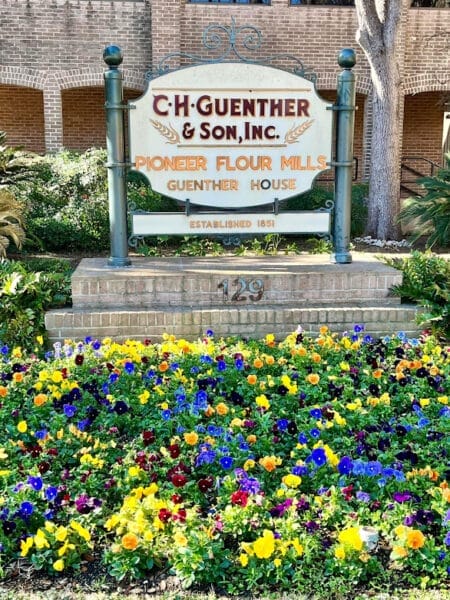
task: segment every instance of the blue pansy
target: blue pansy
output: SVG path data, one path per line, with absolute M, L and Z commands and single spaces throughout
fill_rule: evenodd
M 243 370 L 244 368 L 244 361 L 241 359 L 239 358 L 235 360 L 235 366 L 237 370 Z
M 280 432 L 281 431 L 286 431 L 289 423 L 287 419 L 279 419 L 277 422 L 277 426 Z
M 131 374 L 134 372 L 135 368 L 134 364 L 131 362 L 126 362 L 124 366 L 124 371 L 125 369 L 126 373 Z
M 29 517 L 33 514 L 34 510 L 34 508 L 33 504 L 27 501 L 21 503 L 18 513 L 21 518 L 25 519 Z
M 306 435 L 307 434 L 301 433 L 298 436 L 298 442 L 301 444 L 306 444 L 308 443 L 308 439 Z
M 326 463 L 327 459 L 325 451 L 323 448 L 316 448 L 306 460 L 313 461 L 317 466 L 321 466 Z
M 58 489 L 54 486 L 49 486 L 45 491 L 45 496 L 48 501 L 53 501 L 56 497 L 58 493 Z
M 376 476 L 381 475 L 383 469 L 382 464 L 378 461 L 369 461 L 366 466 L 366 469 L 365 474 L 368 476 L 372 476 L 372 477 Z
M 73 405 L 68 404 L 64 404 L 63 406 L 63 410 L 66 417 L 70 418 L 74 416 L 77 411 L 77 408 Z
M 312 415 L 310 416 L 316 419 L 320 419 L 322 417 L 322 413 L 320 409 L 319 408 L 315 408 L 309 411 L 311 412 L 308 414 Z
M 161 416 L 164 421 L 166 421 L 170 420 L 172 413 L 173 412 L 169 409 L 166 409 L 161 412 Z
M 310 430 L 310 436 L 316 439 L 320 437 L 321 433 L 319 429 L 315 428 L 314 428 Z
M 358 476 L 367 474 L 366 473 L 366 463 L 365 463 L 361 460 L 355 460 L 353 463 L 353 468 L 352 470 L 353 474 Z
M 232 457 L 228 456 L 225 456 L 220 459 L 220 464 L 223 469 L 228 470 L 232 468 L 234 463 L 234 459 Z
M 353 463 L 352 459 L 348 456 L 343 456 L 345 457 L 342 457 L 337 466 L 339 473 L 343 475 L 346 475 L 351 473 L 353 468 Z
M 226 370 L 226 365 L 225 361 L 221 360 L 220 359 L 217 363 L 217 369 L 222 372 Z
M 43 485 L 43 481 L 41 477 L 37 476 L 29 476 L 27 480 L 27 482 L 35 491 L 39 491 L 42 489 Z

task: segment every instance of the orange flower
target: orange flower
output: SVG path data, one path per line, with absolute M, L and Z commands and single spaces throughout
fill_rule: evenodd
M 257 380 L 257 376 L 253 374 L 249 374 L 247 378 L 248 383 L 252 385 L 256 384 Z
M 256 435 L 252 434 L 249 434 L 246 439 L 248 443 L 252 444 L 256 443 L 257 437 L 256 439 Z
M 254 367 L 259 369 L 259 368 L 263 367 L 263 361 L 259 358 L 255 358 L 253 365 Z
M 229 411 L 229 409 L 225 403 L 221 402 L 216 407 L 216 411 L 218 415 L 222 416 L 226 415 Z
M 267 355 L 265 358 L 266 364 L 271 365 L 273 365 L 275 361 L 274 357 L 271 355 Z
M 209 417 L 216 413 L 215 412 L 214 408 L 212 406 L 208 405 L 208 406 L 204 412 L 205 416 L 208 417 Z
M 311 357 L 312 361 L 316 363 L 320 363 L 322 359 L 321 360 L 321 356 L 317 353 L 313 353 Z
M 167 362 L 168 361 L 162 361 L 159 366 L 159 371 L 164 372 L 168 370 L 169 366 Z
M 17 372 L 13 374 L 13 380 L 18 383 L 23 381 L 23 374 L 19 372 Z
M 272 455 L 273 456 L 266 456 L 260 459 L 259 462 L 263 467 L 266 471 L 271 472 L 275 470 L 277 465 L 277 461 L 276 457 Z
M 424 546 L 425 542 L 425 537 L 421 531 L 413 529 L 409 531 L 408 530 L 406 543 L 408 547 L 414 549 L 418 549 Z
M 372 374 L 374 378 L 378 379 L 382 377 L 383 372 L 382 369 L 375 369 Z
M 197 443 L 198 439 L 198 434 L 195 432 L 188 432 L 184 433 L 184 438 L 185 442 L 189 445 L 194 445 Z
M 319 375 L 315 373 L 310 373 L 306 378 L 307 381 L 313 385 L 315 385 L 319 383 L 320 379 Z
M 319 330 L 321 335 L 325 335 L 328 331 L 328 326 L 324 325 L 322 326 L 321 326 Z
M 47 401 L 47 397 L 46 395 L 41 393 L 41 394 L 36 395 L 34 398 L 34 405 L 38 407 L 44 405 Z
M 302 346 L 300 346 L 297 351 L 297 353 L 298 355 L 303 357 L 307 355 L 307 350 Z
M 132 550 L 136 549 L 139 543 L 139 541 L 136 535 L 132 533 L 126 533 L 122 538 L 122 544 L 123 548 L 128 550 Z
M 0 397 L 6 397 L 6 396 L 8 392 L 7 388 L 4 386 L 0 386 Z

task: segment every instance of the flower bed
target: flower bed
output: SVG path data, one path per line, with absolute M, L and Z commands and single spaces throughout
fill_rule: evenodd
M 0 561 L 4 567 L 19 558 L 54 573 L 70 571 L 90 560 L 101 559 L 116 578 L 145 578 L 153 571 L 169 567 L 186 586 L 214 584 L 232 593 L 276 589 L 321 590 L 329 596 L 333 590 L 396 584 L 431 586 L 448 582 L 450 567 L 450 489 L 449 485 L 450 427 L 449 386 L 450 349 L 431 338 L 409 341 L 404 335 L 378 340 L 365 335 L 361 325 L 341 337 L 324 327 L 316 340 L 297 332 L 278 344 L 270 334 L 263 341 L 215 340 L 211 332 L 196 343 L 167 336 L 163 344 L 90 340 L 56 346 L 53 352 L 25 356 L 19 348 L 1 347 L 0 360 Z

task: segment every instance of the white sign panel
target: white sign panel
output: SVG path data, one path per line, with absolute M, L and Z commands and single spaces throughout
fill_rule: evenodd
M 175 199 L 213 208 L 240 208 L 272 203 L 276 197 L 281 200 L 309 190 L 314 178 L 326 168 L 331 158 L 332 130 L 332 112 L 327 109 L 328 104 L 317 95 L 311 82 L 294 74 L 271 67 L 244 63 L 220 63 L 195 66 L 169 73 L 153 80 L 142 97 L 131 102 L 136 107 L 130 111 L 130 152 L 134 167 L 148 178 L 154 190 Z
M 330 225 L 330 212 L 315 212 L 301 211 L 303 212 L 280 213 L 276 215 L 268 213 L 215 213 L 205 212 L 189 215 L 181 213 L 133 213 L 132 218 L 133 235 L 151 235 L 176 234 L 182 235 L 187 234 L 240 234 L 244 233 L 259 234 L 264 234 L 276 232 L 283 233 L 296 233 L 300 231 L 307 233 L 328 233 Z

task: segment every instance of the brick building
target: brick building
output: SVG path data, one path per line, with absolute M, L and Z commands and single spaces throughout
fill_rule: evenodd
M 168 53 L 179 52 L 206 55 L 200 40 L 205 26 L 214 23 L 229 25 L 233 16 L 237 25 L 252 24 L 261 31 L 263 38 L 261 57 L 277 53 L 288 53 L 296 56 L 317 73 L 317 88 L 325 99 L 334 99 L 338 69 L 336 54 L 342 47 L 354 47 L 357 52 L 357 104 L 355 154 L 358 158 L 360 179 L 367 175 L 367 158 L 370 152 L 371 108 L 371 81 L 367 62 L 355 41 L 356 14 L 351 2 L 321 2 L 293 0 L 222 0 L 218 2 L 176 0 L 0 0 L 0 130 L 6 131 L 9 143 L 40 152 L 57 150 L 62 147 L 80 150 L 105 143 L 103 72 L 105 68 L 102 58 L 103 47 L 113 43 L 121 47 L 124 54 L 123 72 L 126 98 L 133 98 L 141 94 L 145 86 L 145 72 Z M 402 55 L 404 104 L 403 157 L 423 157 L 417 163 L 418 170 L 426 172 L 430 161 L 441 164 L 444 149 L 448 142 L 450 107 L 450 13 L 447 2 L 414 2 L 404 15 L 403 43 L 397 50 Z M 419 8 L 417 4 L 435 4 L 443 8 Z

